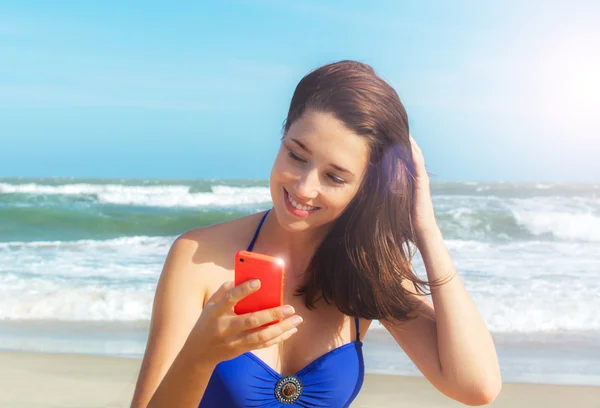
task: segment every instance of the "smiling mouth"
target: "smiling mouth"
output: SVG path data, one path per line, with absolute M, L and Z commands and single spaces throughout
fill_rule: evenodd
M 294 199 L 288 191 L 284 188 L 284 193 L 285 191 L 286 198 L 291 205 L 293 207 L 298 210 L 307 211 L 313 211 L 319 209 L 319 207 L 303 205 L 294 200 Z

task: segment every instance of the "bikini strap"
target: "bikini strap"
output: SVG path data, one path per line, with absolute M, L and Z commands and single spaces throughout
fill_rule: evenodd
M 354 320 L 355 320 L 356 336 L 356 342 L 359 342 L 360 340 L 360 336 L 359 321 L 358 317 L 355 317 Z
M 252 251 L 262 226 L 266 218 L 266 217 L 270 211 L 270 209 L 266 211 L 266 212 L 263 216 L 259 224 L 249 245 L 247 249 L 247 251 Z

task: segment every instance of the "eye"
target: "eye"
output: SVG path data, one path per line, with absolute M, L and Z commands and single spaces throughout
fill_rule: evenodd
M 335 175 L 331 174 L 328 175 L 328 176 L 331 180 L 333 182 L 337 184 L 341 185 L 345 184 L 345 181 L 339 177 Z
M 306 160 L 302 159 L 300 156 L 296 155 L 293 151 L 289 151 L 288 156 L 294 160 L 298 162 L 305 163 L 306 163 Z

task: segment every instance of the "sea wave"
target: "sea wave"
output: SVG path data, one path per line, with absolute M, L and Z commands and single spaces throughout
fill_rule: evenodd
M 174 237 L 133 236 L 131 237 L 121 237 L 113 239 L 99 240 L 93 240 L 89 239 L 72 241 L 42 241 L 20 242 L 19 241 L 0 243 L 0 249 L 8 250 L 35 249 L 41 249 L 88 250 L 98 248 L 114 250 L 118 248 L 152 248 L 161 247 L 174 241 Z
M 478 199 L 471 197 L 466 199 L 446 200 L 436 207 L 436 217 L 445 237 L 452 239 L 475 240 L 490 242 L 501 242 L 539 240 L 583 242 L 600 242 L 600 203 L 592 200 L 586 200 L 566 202 L 562 199 L 543 199 L 533 198 L 516 200 Z
M 138 186 L 114 184 L 75 184 L 53 185 L 40 185 L 35 183 L 19 184 L 0 183 L 0 194 L 53 195 L 91 197 L 99 203 L 110 204 L 158 207 L 232 207 L 253 204 L 262 204 L 269 203 L 271 199 L 269 187 L 239 187 L 223 185 L 212 185 L 209 192 L 192 192 L 193 187 L 184 185 Z
M 0 244 L 0 320 L 45 320 L 124 321 L 148 319 L 157 282 L 169 248 L 175 237 L 156 237 L 139 236 L 104 240 L 17 242 Z M 597 266 L 600 261 L 596 244 L 552 242 L 514 242 L 501 245 L 476 241 L 446 240 L 457 270 L 491 330 L 500 333 L 521 333 L 600 330 L 600 314 L 594 313 L 600 306 L 600 283 L 597 279 Z M 418 253 L 413 262 L 419 276 L 426 277 L 423 261 Z
M 270 203 L 246 207 L 205 209 L 192 208 L 145 210 L 132 209 L 126 206 L 109 208 L 84 205 L 62 206 L 0 207 L 0 243 L 19 241 L 76 241 L 84 239 L 107 239 L 131 236 L 166 236 L 177 235 L 194 228 L 210 225 L 229 220 L 270 208 Z M 545 207 L 502 202 L 502 206 L 488 205 L 480 208 L 475 204 L 455 203 L 444 208 L 436 207 L 436 218 L 445 238 L 459 240 L 477 240 L 483 242 L 539 241 L 537 240 L 572 242 L 600 242 L 600 214 L 588 209 L 565 208 L 560 205 Z
M 177 235 L 191 229 L 214 224 L 249 214 L 262 209 L 257 207 L 212 210 L 187 208 L 177 209 L 162 209 L 118 207 L 103 207 L 75 204 L 73 205 L 49 205 L 26 207 L 0 207 L 0 242 L 25 241 L 72 241 L 84 239 L 108 239 L 126 236 L 166 236 Z

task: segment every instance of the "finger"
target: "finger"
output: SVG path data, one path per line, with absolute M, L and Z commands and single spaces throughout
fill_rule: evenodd
M 207 305 L 217 303 L 228 291 L 232 289 L 234 285 L 234 281 L 225 281 L 219 288 L 207 301 Z
M 260 289 L 260 281 L 257 279 L 253 279 L 242 283 L 238 285 L 226 292 L 218 302 L 218 308 L 224 311 L 228 311 L 232 310 L 236 303 L 253 293 Z
M 284 305 L 286 306 L 277 307 L 251 313 L 247 313 L 234 318 L 233 324 L 237 330 L 249 330 L 257 328 L 271 322 L 289 317 L 294 315 L 295 311 L 293 307 L 289 305 Z
M 299 315 L 295 315 L 278 323 L 260 329 L 256 329 L 246 336 L 246 339 L 249 344 L 260 346 L 274 339 L 284 333 L 301 324 L 303 320 Z
M 409 134 L 409 138 L 412 148 L 418 152 L 421 152 L 421 150 L 415 139 L 413 138 L 411 134 Z
M 297 327 L 293 327 L 293 328 L 270 340 L 262 344 L 260 347 L 263 348 L 269 347 L 273 345 L 286 340 L 296 333 L 297 333 L 298 329 Z

